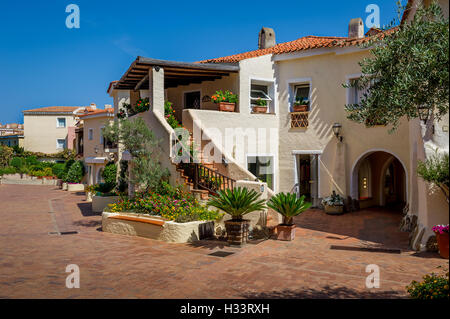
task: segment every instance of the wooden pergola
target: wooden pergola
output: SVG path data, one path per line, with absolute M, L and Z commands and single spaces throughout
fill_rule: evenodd
M 219 79 L 230 74 L 239 72 L 239 67 L 237 64 L 193 63 L 159 60 L 138 56 L 122 77 L 114 86 L 115 89 L 124 90 L 132 90 L 147 89 L 149 86 L 149 72 L 150 68 L 160 69 L 164 69 L 164 88 L 172 88 L 181 85 L 185 85 L 193 83 L 200 83 L 204 81 L 210 81 Z

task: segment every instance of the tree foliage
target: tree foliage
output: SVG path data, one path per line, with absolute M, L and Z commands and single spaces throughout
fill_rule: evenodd
M 12 157 L 14 153 L 13 149 L 10 147 L 2 145 L 0 145 L 0 167 L 4 167 L 8 166 Z
M 370 46 L 372 56 L 364 59 L 360 62 L 362 77 L 343 86 L 357 88 L 365 92 L 359 103 L 346 105 L 349 119 L 370 126 L 381 124 L 391 124 L 394 130 L 398 125 L 401 118 L 405 117 L 409 120 L 419 117 L 418 107 L 425 108 L 438 120 L 448 112 L 449 104 L 449 20 L 444 18 L 441 7 L 434 1 L 430 6 L 426 7 L 419 6 L 412 21 L 403 23 L 396 29 L 391 29 L 369 41 L 365 46 Z
M 425 160 L 425 162 L 419 161 L 418 165 L 417 170 L 418 175 L 428 182 L 436 185 L 441 188 L 446 197 L 448 203 L 449 199 L 447 191 L 442 186 L 449 188 L 449 154 L 447 153 L 440 155 L 436 153 L 435 155 Z
M 128 181 L 139 187 L 147 191 L 151 189 L 155 189 L 164 178 L 168 177 L 169 173 L 167 169 L 162 169 L 160 162 L 161 150 L 159 146 L 160 142 L 156 138 L 151 130 L 147 126 L 144 120 L 137 116 L 136 118 L 122 119 L 103 129 L 103 136 L 109 140 L 114 141 L 122 144 L 130 153 L 132 157 L 130 171 L 130 176 L 128 176 Z
M 84 170 L 83 165 L 81 161 L 75 161 L 70 167 L 70 168 L 67 173 L 66 177 L 66 181 L 69 183 L 80 183 L 84 175 Z

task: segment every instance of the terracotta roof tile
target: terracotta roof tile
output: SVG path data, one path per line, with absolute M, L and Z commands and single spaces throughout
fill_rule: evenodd
M 289 53 L 312 49 L 320 48 L 343 47 L 358 45 L 369 41 L 372 37 L 356 38 L 334 37 L 306 36 L 293 41 L 278 44 L 270 48 L 256 50 L 224 57 L 200 61 L 197 63 L 235 63 L 242 60 L 261 56 L 269 54 L 280 54 Z M 396 28 L 374 35 L 375 36 L 384 36 Z
M 82 106 L 51 106 L 49 107 L 45 107 L 27 110 L 24 110 L 23 113 L 34 112 L 71 112 L 76 111 L 74 110 L 84 107 Z
M 86 112 L 86 111 L 82 114 L 78 116 L 81 118 L 88 116 L 102 114 L 112 114 L 114 113 L 114 109 L 112 107 L 110 108 L 105 109 L 101 109 L 91 110 Z

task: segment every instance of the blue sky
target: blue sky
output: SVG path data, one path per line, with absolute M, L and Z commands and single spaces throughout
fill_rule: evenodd
M 277 43 L 290 41 L 306 35 L 331 36 L 346 36 L 350 18 L 360 17 L 365 21 L 368 15 L 365 11 L 366 5 L 375 4 L 380 8 L 381 25 L 387 24 L 397 15 L 395 0 L 374 0 L 268 1 L 144 1 L 49 0 L 45 1 L 10 1 L 2 3 L 0 13 L 0 104 L 1 110 L 0 123 L 14 122 L 23 123 L 22 110 L 46 106 L 72 106 L 87 105 L 92 102 L 101 107 L 105 104 L 112 104 L 112 99 L 105 93 L 109 82 L 120 78 L 137 55 L 161 59 L 184 61 L 194 61 L 238 53 L 256 49 L 258 33 L 262 26 L 274 27 Z M 64 9 L 72 2 L 80 7 L 80 29 L 66 29 L 65 21 L 68 14 Z

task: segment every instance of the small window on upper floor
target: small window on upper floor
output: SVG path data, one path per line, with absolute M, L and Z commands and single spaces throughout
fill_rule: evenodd
M 93 140 L 93 130 L 91 127 L 88 131 L 88 140 Z
M 66 126 L 66 119 L 64 118 L 57 118 L 57 127 L 60 128 L 65 128 Z
M 308 84 L 300 84 L 294 86 L 294 98 L 292 110 L 293 111 L 295 112 L 302 111 L 306 112 L 310 110 L 310 85 Z
M 273 83 L 271 82 L 252 81 L 250 95 L 250 101 L 251 109 L 252 113 L 275 113 L 274 107 L 273 98 L 272 99 L 273 93 Z
M 66 147 L 66 140 L 64 139 L 57 139 L 57 149 L 65 149 Z

